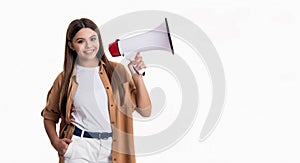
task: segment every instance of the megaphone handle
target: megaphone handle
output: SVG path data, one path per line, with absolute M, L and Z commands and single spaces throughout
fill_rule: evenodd
M 133 67 L 136 72 L 137 73 L 144 76 L 145 74 L 145 68 L 138 70 L 135 68 L 135 64 Z

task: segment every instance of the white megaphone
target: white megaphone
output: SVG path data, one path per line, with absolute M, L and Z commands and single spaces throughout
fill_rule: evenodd
M 118 39 L 114 42 L 110 44 L 109 45 L 109 50 L 112 56 L 114 57 L 123 56 L 129 60 L 133 60 L 137 52 L 147 51 L 152 50 L 163 50 L 167 51 L 174 53 L 171 37 L 168 25 L 167 18 L 165 18 L 165 22 L 160 25 L 154 29 L 144 33 L 134 36 L 120 40 Z M 144 69 L 137 71 L 138 73 L 143 75 L 145 74 Z

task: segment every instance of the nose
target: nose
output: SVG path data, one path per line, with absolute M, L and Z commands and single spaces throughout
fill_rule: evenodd
M 91 42 L 90 41 L 86 41 L 86 45 L 85 48 L 87 48 L 87 49 L 91 47 Z

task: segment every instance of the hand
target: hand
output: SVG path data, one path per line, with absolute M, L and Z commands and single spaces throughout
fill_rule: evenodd
M 139 52 L 138 52 L 135 57 L 134 60 L 131 61 L 128 65 L 129 71 L 130 69 L 131 75 L 137 74 L 135 73 L 139 74 L 138 71 L 144 68 L 146 68 L 146 65 L 145 65 L 142 57 Z
M 72 143 L 72 140 L 65 138 L 61 139 L 59 139 L 53 143 L 53 146 L 59 154 L 60 155 L 62 155 L 63 156 L 66 152 L 70 143 Z

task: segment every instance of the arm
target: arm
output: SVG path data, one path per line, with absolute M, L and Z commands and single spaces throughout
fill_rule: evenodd
M 42 111 L 41 114 L 43 117 L 44 121 L 43 121 L 46 132 L 49 138 L 52 145 L 59 154 L 62 155 L 65 153 L 69 143 L 73 142 L 72 141 L 68 139 L 59 139 L 59 138 L 56 132 L 56 125 L 59 121 L 60 116 L 59 107 L 59 95 L 61 87 L 61 85 L 62 73 L 58 75 L 53 84 L 47 95 L 47 99 L 46 106 Z
M 143 69 L 141 68 L 146 68 L 146 66 L 143 61 L 142 58 L 142 56 L 138 53 L 133 61 L 130 62 L 128 66 L 130 71 L 132 75 L 133 80 L 136 87 L 136 92 L 137 110 L 141 115 L 145 117 L 149 117 L 151 114 L 151 101 L 147 90 L 143 80 L 143 77 L 136 72 L 133 67 L 135 64 L 135 68 L 138 70 Z
M 55 149 L 60 155 L 64 155 L 68 147 L 68 145 L 73 141 L 71 140 L 66 138 L 60 139 L 59 138 L 56 132 L 56 124 L 55 122 L 50 120 L 44 119 L 44 126 L 47 134 L 49 138 L 52 145 Z

